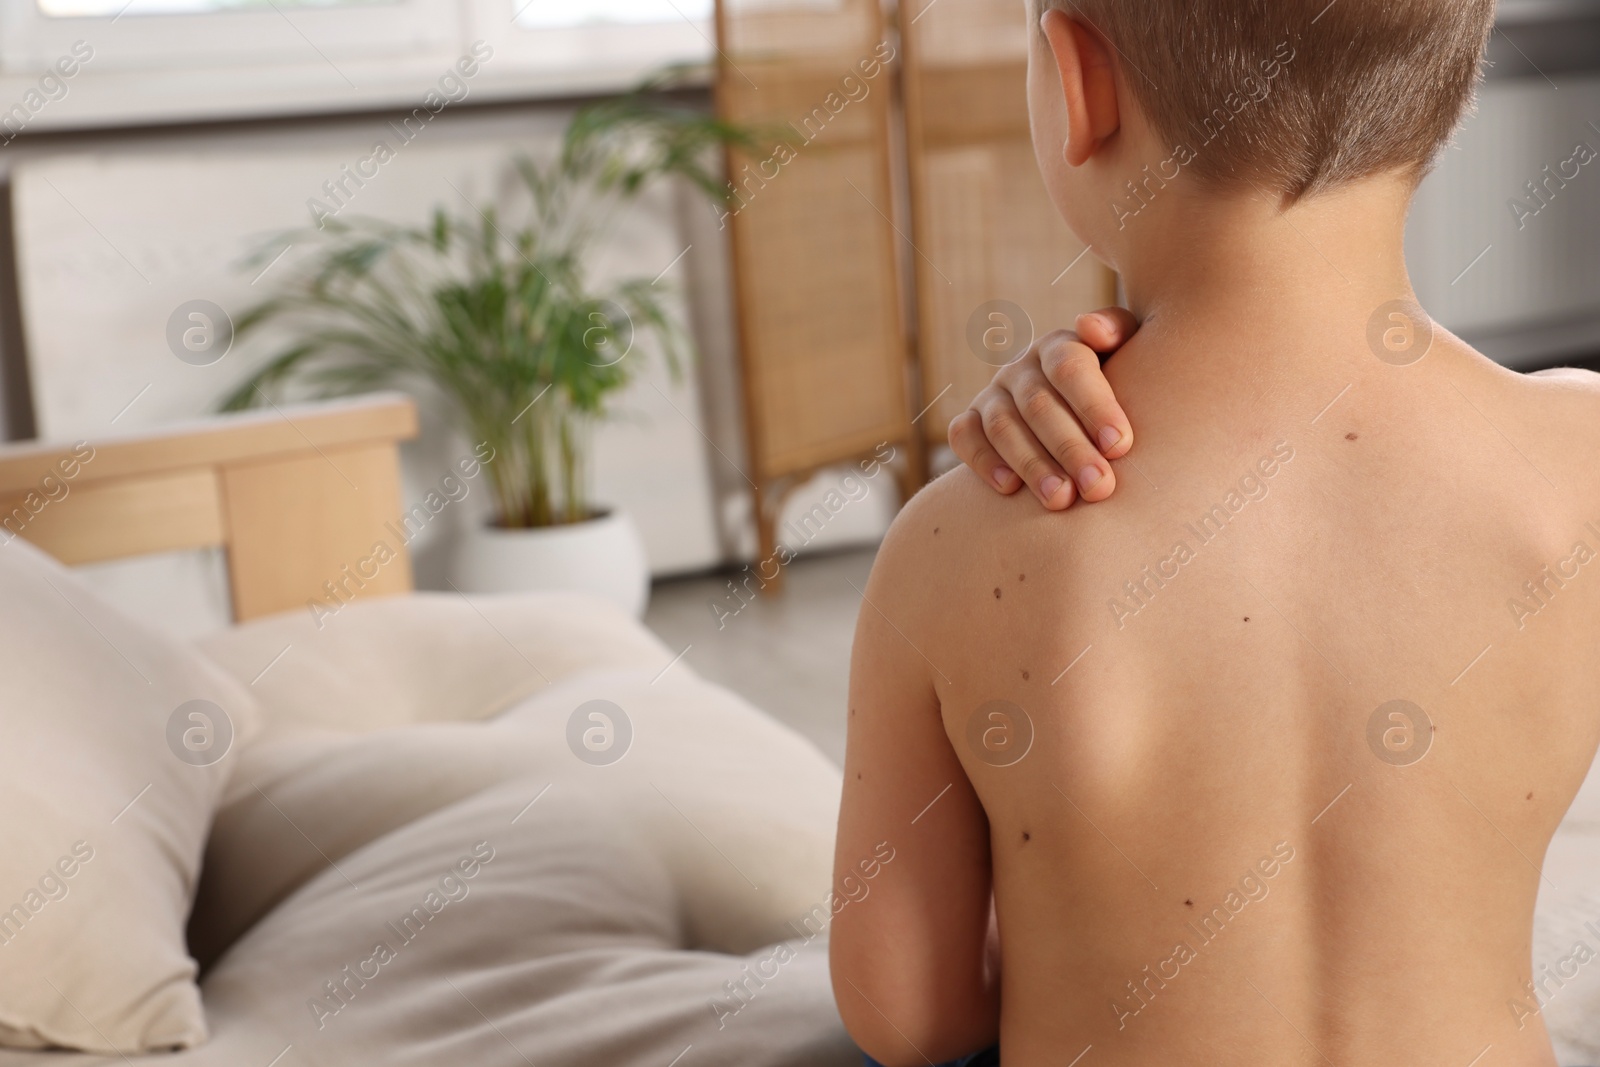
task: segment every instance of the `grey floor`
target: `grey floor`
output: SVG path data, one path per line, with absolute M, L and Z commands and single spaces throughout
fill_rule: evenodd
M 815 742 L 836 763 L 843 760 L 850 648 L 861 595 L 850 584 L 863 589 L 876 552 L 876 547 L 798 559 L 785 569 L 786 585 L 782 595 L 760 598 L 729 616 L 741 603 L 728 588 L 729 575 L 670 580 L 656 584 L 644 622 L 675 650 L 689 649 L 683 659 L 703 677 L 729 688 Z

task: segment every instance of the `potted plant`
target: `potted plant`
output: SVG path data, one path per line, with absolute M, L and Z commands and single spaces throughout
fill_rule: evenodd
M 648 593 L 648 568 L 637 532 L 626 513 L 591 501 L 587 457 L 592 429 L 639 364 L 633 342 L 638 333 L 655 337 L 675 375 L 689 351 L 685 332 L 669 312 L 661 290 L 644 277 L 601 286 L 589 277 L 585 260 L 613 221 L 616 208 L 662 177 L 685 177 L 711 197 L 725 198 L 725 185 L 705 163 L 719 144 L 752 145 L 750 134 L 704 113 L 671 103 L 659 94 L 671 74 L 622 97 L 585 107 L 574 116 L 553 159 L 517 161 L 518 210 L 503 212 L 492 204 L 455 215 L 436 208 L 429 225 L 417 229 L 368 218 L 327 218 L 316 228 L 274 239 L 246 265 L 257 270 L 289 242 L 315 248 L 277 293 L 242 316 L 235 333 L 242 338 L 271 323 L 287 333 L 288 343 L 223 402 L 226 410 L 249 407 L 291 381 L 322 397 L 427 382 L 451 402 L 461 429 L 493 460 L 485 465 L 494 500 L 492 522 L 467 534 L 458 548 L 452 576 L 461 590 L 481 592 L 560 588 L 597 592 L 641 613 Z

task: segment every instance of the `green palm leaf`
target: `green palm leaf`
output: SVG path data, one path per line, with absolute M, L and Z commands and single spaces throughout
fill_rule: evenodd
M 250 407 L 292 385 L 318 396 L 346 395 L 383 387 L 431 386 L 453 402 L 462 427 L 496 451 L 489 471 L 500 525 L 523 526 L 579 521 L 590 516 L 584 461 L 591 424 L 609 415 L 609 400 L 632 379 L 641 357 L 626 350 L 642 336 L 654 339 L 675 376 L 692 356 L 692 348 L 661 287 L 642 277 L 602 286 L 587 277 L 586 255 L 606 235 L 619 207 L 662 178 L 684 179 L 712 198 L 727 198 L 726 186 L 713 164 L 717 147 L 756 148 L 756 134 L 663 96 L 682 76 L 670 70 L 627 95 L 579 110 L 552 159 L 513 162 L 526 198 L 521 209 L 510 213 L 491 203 L 457 214 L 436 208 L 422 227 L 402 226 L 371 218 L 341 215 L 307 231 L 275 235 L 247 258 L 243 267 L 260 270 L 292 243 L 315 248 L 268 299 L 247 310 L 235 327 L 241 340 L 270 330 L 283 339 L 265 364 L 221 400 L 224 411 Z

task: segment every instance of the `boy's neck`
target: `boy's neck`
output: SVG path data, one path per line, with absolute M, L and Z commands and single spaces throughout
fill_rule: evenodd
M 1405 179 L 1385 177 L 1339 188 L 1284 209 L 1263 193 L 1225 194 L 1194 187 L 1168 186 L 1114 236 L 1111 257 L 1121 276 L 1130 309 L 1142 320 L 1169 316 L 1185 321 L 1231 319 L 1236 329 L 1354 314 L 1366 315 L 1386 301 L 1413 296 L 1404 261 L 1404 228 L 1412 187 Z

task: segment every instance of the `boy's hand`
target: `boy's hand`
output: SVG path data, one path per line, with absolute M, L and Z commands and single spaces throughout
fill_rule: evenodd
M 1128 310 L 1114 307 L 1077 318 L 1076 333 L 1058 330 L 1039 339 L 1025 356 L 1000 370 L 967 410 L 950 423 L 949 441 L 959 459 L 1003 495 L 1012 495 L 1026 483 L 1048 510 L 1065 510 L 1080 497 L 1089 503 L 1104 500 L 1115 491 L 1115 476 L 1106 460 L 1125 456 L 1132 447 L 1133 431 L 1101 369 L 1098 353 L 1113 353 L 1138 331 L 1138 324 Z

